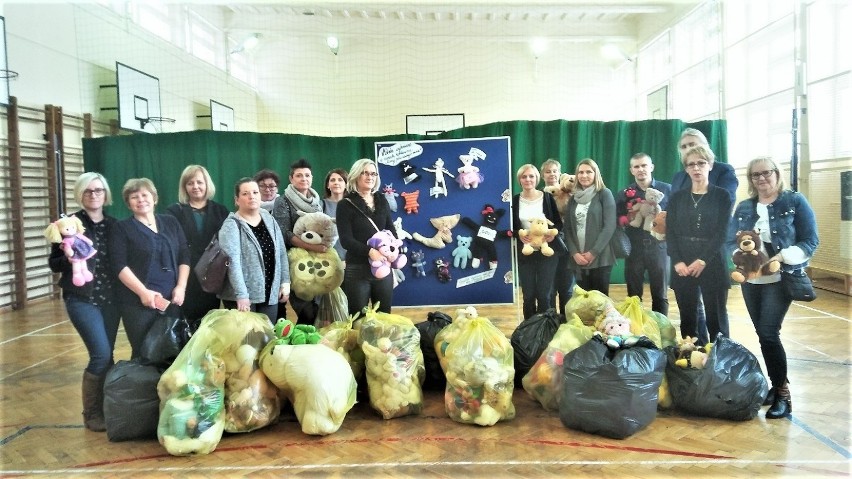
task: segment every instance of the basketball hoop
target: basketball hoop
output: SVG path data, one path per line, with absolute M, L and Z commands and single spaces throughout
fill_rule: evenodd
M 18 72 L 6 69 L 0 69 L 0 80 L 4 80 L 8 81 L 15 80 L 18 78 L 19 74 Z
M 162 133 L 167 130 L 171 130 L 176 121 L 174 118 L 162 117 L 149 117 L 146 121 L 139 120 L 143 123 L 142 127 L 144 131 L 154 133 Z

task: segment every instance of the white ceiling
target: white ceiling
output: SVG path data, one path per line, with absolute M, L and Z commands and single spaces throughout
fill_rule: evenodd
M 275 37 L 320 35 L 396 37 L 407 36 L 440 36 L 511 39 L 526 40 L 535 37 L 578 42 L 607 41 L 638 42 L 644 30 L 663 27 L 698 4 L 701 0 L 609 0 L 586 2 L 574 0 L 546 1 L 490 0 L 393 2 L 389 1 L 354 2 L 330 0 L 319 2 L 245 1 L 236 0 L 211 6 L 193 5 L 202 16 L 213 8 L 222 28 L 235 35 L 253 33 Z

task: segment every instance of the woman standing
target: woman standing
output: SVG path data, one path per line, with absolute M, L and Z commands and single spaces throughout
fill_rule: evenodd
M 525 164 L 519 168 L 516 175 L 522 191 L 514 196 L 512 204 L 514 235 L 517 239 L 516 243 L 519 281 L 523 294 L 523 315 L 525 320 L 538 313 L 543 313 L 553 306 L 553 282 L 560 254 L 556 248 L 557 254 L 552 257 L 546 257 L 539 250 L 527 256 L 520 252 L 527 240 L 520 238 L 517 231 L 530 228 L 532 219 L 545 217 L 557 231 L 562 231 L 562 220 L 553 196 L 536 188 L 540 180 L 539 170 L 533 164 Z M 545 237 L 545 241 L 552 241 L 554 237 Z
M 723 250 L 729 217 L 733 202 L 727 191 L 709 183 L 709 173 L 714 167 L 715 156 L 710 148 L 700 145 L 687 150 L 682 159 L 684 167 L 691 180 L 691 188 L 674 192 L 669 202 L 667 221 L 667 235 L 668 251 L 673 267 L 671 286 L 674 291 L 680 314 L 680 332 L 683 337 L 699 338 L 697 343 L 703 343 L 704 334 L 698 330 L 697 311 L 699 293 L 703 297 L 706 313 L 707 338 L 713 342 L 719 333 L 729 337 L 729 329 L 726 306 L 729 283 L 726 260 Z
M 86 346 L 89 359 L 83 374 L 82 391 L 84 424 L 87 429 L 100 432 L 106 430 L 103 412 L 103 386 L 106 374 L 113 364 L 113 352 L 120 320 L 120 315 L 114 296 L 114 278 L 111 273 L 109 249 L 107 242 L 110 229 L 116 222 L 114 218 L 104 214 L 103 207 L 113 202 L 107 181 L 100 173 L 88 172 L 79 176 L 74 186 L 74 196 L 81 209 L 74 214 L 86 228 L 84 233 L 92 242 L 97 254 L 88 260 L 88 267 L 94 278 L 82 286 L 75 286 L 72 282 L 72 266 L 66 254 L 59 244 L 53 244 L 48 264 L 53 272 L 61 274 L 59 285 L 62 289 L 65 306 L 70 320 Z
M 280 177 L 275 171 L 268 169 L 262 169 L 256 173 L 252 179 L 258 184 L 261 196 L 261 207 L 271 212 L 275 201 L 279 197 L 278 190 L 280 182 Z
M 337 205 L 342 198 L 345 192 L 348 173 L 344 169 L 336 168 L 328 172 L 325 179 L 325 196 L 323 200 L 324 206 L 324 213 L 333 218 L 336 218 Z M 342 262 L 345 260 L 346 251 L 341 245 L 339 239 L 333 246 Z
M 236 184 L 234 190 L 237 211 L 230 214 L 224 222 L 219 233 L 219 244 L 232 260 L 228 269 L 228 280 L 219 296 L 226 308 L 265 314 L 273 324 L 277 321 L 279 303 L 286 302 L 290 293 L 289 266 L 283 237 L 274 219 L 261 205 L 260 193 L 256 182 L 249 178 L 242 178 Z
M 551 307 L 556 307 L 562 313 L 565 305 L 572 295 L 575 281 L 574 275 L 569 265 L 569 258 L 567 253 L 559 256 L 555 272 L 554 273 L 553 291 L 551 303 Z M 560 183 L 561 173 L 561 165 L 556 159 L 548 159 L 541 165 L 541 174 L 545 187 L 552 186 L 558 187 Z M 564 221 L 563 217 L 567 204 L 567 197 L 561 204 L 558 198 L 554 197 L 560 219 Z
M 300 159 L 291 165 L 289 177 L 290 183 L 286 188 L 283 195 L 276 198 L 272 211 L 272 215 L 277 222 L 283 235 L 287 249 L 297 247 L 311 252 L 324 253 L 328 248 L 322 244 L 310 244 L 305 242 L 298 236 L 294 235 L 293 228 L 301 213 L 323 212 L 323 203 L 321 197 L 312 187 L 313 176 L 311 166 L 305 159 Z M 290 299 L 291 306 L 297 315 L 297 322 L 304 324 L 314 324 L 318 311 L 318 299 L 304 300 L 294 294 Z
M 344 199 L 338 203 L 336 221 L 341 245 L 346 251 L 346 264 L 342 289 L 348 299 L 348 311 L 350 315 L 361 312 L 371 301 L 373 305 L 379 304 L 378 311 L 390 313 L 393 295 L 393 274 L 378 280 L 371 272 L 368 255 L 370 248 L 367 244 L 368 239 L 379 230 L 387 230 L 396 236 L 391 217 L 390 208 L 384 196 L 378 192 L 380 181 L 375 161 L 365 158 L 356 161 L 350 170 Z
M 131 217 L 120 221 L 112 228 L 109 243 L 112 267 L 120 282 L 117 294 L 126 333 L 132 349 L 131 358 L 139 357 L 144 339 L 155 320 L 166 308 L 165 299 L 173 304 L 172 308 L 183 306 L 190 269 L 190 258 L 185 237 L 177 219 L 170 215 L 155 214 L 154 209 L 158 199 L 157 189 L 148 178 L 132 178 L 125 183 L 122 193 L 125 202 L 132 213 Z
M 194 268 L 212 238 L 216 234 L 229 213 L 224 206 L 212 200 L 215 193 L 215 187 L 206 168 L 199 165 L 189 165 L 182 172 L 179 183 L 179 202 L 169 206 L 166 212 L 177 218 L 186 237 L 190 254 L 190 266 Z M 184 315 L 189 322 L 193 332 L 197 329 L 201 320 L 209 311 L 220 307 L 220 301 L 214 294 L 203 291 L 195 274 L 190 274 L 187 285 L 186 300 L 182 308 Z
M 782 263 L 781 272 L 748 280 L 742 284 L 743 298 L 756 331 L 772 388 L 765 404 L 772 404 L 766 414 L 766 419 L 776 419 L 789 416 L 792 410 L 786 354 L 780 335 L 782 323 L 792 301 L 784 292 L 781 282 L 783 272 L 801 272 L 807 265 L 819 243 L 814 212 L 803 195 L 786 189 L 778 166 L 770 157 L 761 157 L 750 161 L 747 167 L 746 178 L 749 182 L 748 190 L 749 198 L 739 203 L 729 226 L 727 249 L 732 253 L 737 247 L 735 238 L 737 231 L 757 230 L 769 257 Z
M 616 227 L 616 212 L 613 194 L 605 185 L 601 177 L 599 167 L 593 159 L 584 159 L 579 162 L 575 171 L 577 181 L 571 198 L 566 209 L 565 218 L 565 238 L 568 249 L 571 267 L 575 272 L 577 284 L 585 290 L 597 290 L 608 296 L 611 272 L 616 259 L 609 244 Z

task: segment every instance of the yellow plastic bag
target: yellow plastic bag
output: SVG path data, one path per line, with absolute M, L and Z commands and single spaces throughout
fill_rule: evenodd
M 571 317 L 572 314 L 576 314 L 585 325 L 594 327 L 598 319 L 604 315 L 608 307 L 613 307 L 614 303 L 610 298 L 601 292 L 595 290 L 587 291 L 575 284 L 572 296 L 565 305 L 565 314 L 566 318 Z
M 651 340 L 658 348 L 662 349 L 661 335 L 657 321 L 647 311 L 643 310 L 640 298 L 636 296 L 632 296 L 626 298 L 615 307 L 618 312 L 630 320 L 631 324 L 631 334 L 638 336 L 644 336 Z

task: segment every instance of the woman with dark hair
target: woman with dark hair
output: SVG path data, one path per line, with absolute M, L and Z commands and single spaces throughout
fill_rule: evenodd
M 183 171 L 179 181 L 178 202 L 169 206 L 166 212 L 177 218 L 185 235 L 190 254 L 190 266 L 194 268 L 210 241 L 217 232 L 230 212 L 222 205 L 212 200 L 216 190 L 208 171 L 202 165 L 189 165 Z M 195 274 L 190 273 L 184 303 L 182 310 L 193 331 L 197 329 L 202 318 L 210 311 L 220 307 L 220 301 L 215 294 L 203 291 Z
M 72 266 L 68 256 L 58 243 L 53 244 L 49 260 L 50 271 L 61 274 L 59 284 L 69 319 L 83 341 L 89 356 L 88 362 L 83 374 L 82 391 L 84 424 L 87 429 L 100 432 L 106 430 L 103 412 L 103 387 L 106 374 L 114 363 L 113 354 L 120 318 L 119 310 L 114 295 L 115 280 L 111 270 L 108 238 L 111 228 L 117 221 L 104 213 L 104 206 L 112 204 L 112 198 L 108 182 L 100 173 L 86 172 L 79 176 L 74 186 L 74 196 L 81 209 L 73 214 L 82 222 L 85 229 L 84 233 L 92 242 L 92 247 L 98 252 L 87 262 L 94 279 L 78 287 L 72 283 Z
M 793 410 L 789 388 L 787 357 L 780 335 L 783 321 L 792 301 L 785 293 L 781 281 L 781 275 L 792 273 L 803 274 L 819 243 L 815 215 L 806 198 L 799 193 L 786 189 L 780 169 L 772 158 L 760 157 L 749 162 L 746 173 L 749 198 L 739 203 L 729 225 L 727 237 L 727 250 L 732 253 L 738 246 L 735 239 L 738 231 L 757 231 L 770 260 L 778 260 L 781 264 L 781 272 L 746 280 L 742 285 L 742 295 L 757 335 L 772 388 L 764 405 L 771 405 L 766 414 L 766 419 L 776 419 L 789 416 Z
M 257 172 L 252 179 L 258 184 L 261 196 L 261 207 L 271 212 L 275 201 L 279 196 L 280 176 L 274 171 L 266 168 Z
M 167 307 L 176 308 L 184 304 L 187 283 L 190 271 L 190 257 L 185 236 L 177 219 L 170 215 L 155 214 L 155 206 L 158 200 L 158 193 L 152 181 L 146 178 L 132 178 L 125 183 L 121 194 L 132 213 L 131 217 L 117 222 L 111 231 L 109 244 L 112 267 L 120 282 L 117 293 L 125 330 L 132 349 L 132 358 L 140 357 L 142 344 L 149 330 L 157 318 Z
M 727 191 L 711 184 L 708 179 L 710 171 L 714 168 L 715 156 L 710 148 L 700 145 L 687 150 L 682 160 L 684 168 L 691 180 L 691 188 L 674 192 L 669 202 L 666 219 L 668 252 L 673 268 L 671 286 L 674 291 L 680 314 L 680 331 L 682 337 L 698 338 L 698 343 L 703 345 L 705 336 L 712 342 L 719 333 L 730 337 L 726 306 L 727 296 L 730 285 L 727 268 L 727 260 L 722 250 L 733 201 Z M 697 316 L 698 301 L 702 295 L 706 312 L 706 332 L 700 331 Z
M 356 161 L 350 170 L 345 197 L 338 204 L 336 219 L 341 244 L 346 251 L 346 264 L 342 289 L 348 299 L 348 311 L 350 315 L 360 313 L 368 304 L 379 305 L 378 311 L 390 313 L 393 295 L 393 274 L 380 279 L 373 276 L 370 269 L 368 240 L 379 230 L 388 230 L 396 237 L 396 232 L 392 222 L 390 208 L 384 196 L 378 192 L 380 183 L 376 164 L 373 160 L 364 158 Z
M 335 219 L 338 202 L 342 199 L 345 192 L 348 175 L 346 170 L 339 168 L 335 168 L 328 172 L 325 179 L 324 213 Z M 346 250 L 341 245 L 339 239 L 333 246 L 341 261 L 345 261 Z
M 617 218 L 613 193 L 604 185 L 598 165 L 594 160 L 588 158 L 580 161 L 575 169 L 576 181 L 573 194 L 569 200 L 565 215 L 565 241 L 568 249 L 570 264 L 576 275 L 576 284 L 585 290 L 597 290 L 608 296 L 611 272 L 616 259 L 609 242 L 615 231 Z
M 265 314 L 273 324 L 276 322 L 280 303 L 286 302 L 290 293 L 289 265 L 283 237 L 273 217 L 261 206 L 260 193 L 256 182 L 249 178 L 242 178 L 234 186 L 234 200 L 238 211 L 230 214 L 223 224 L 219 232 L 219 241 L 222 248 L 231 260 L 225 285 L 219 296 L 226 308 Z

